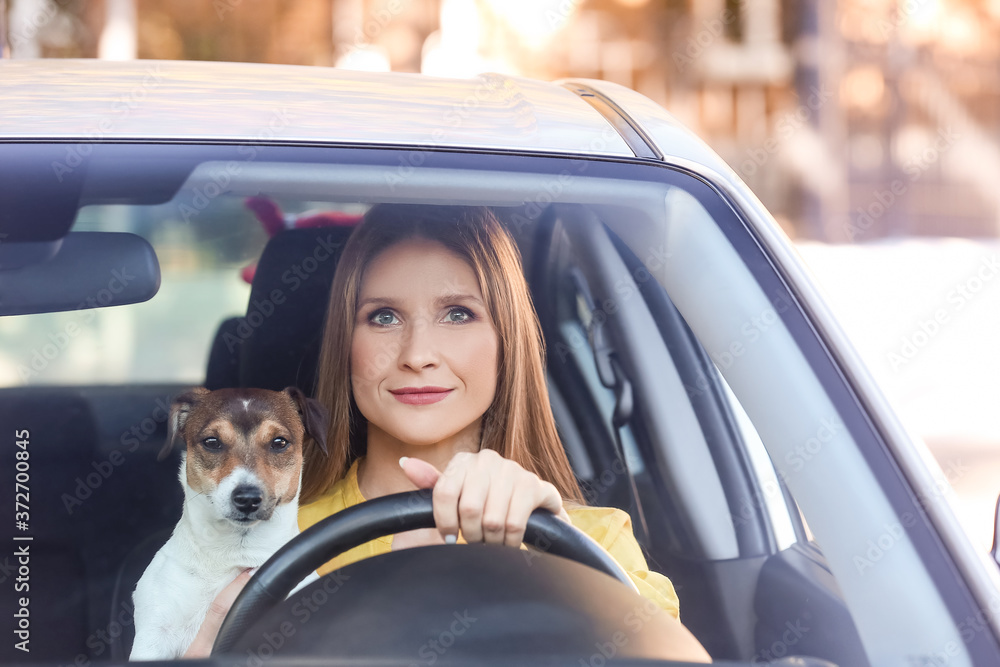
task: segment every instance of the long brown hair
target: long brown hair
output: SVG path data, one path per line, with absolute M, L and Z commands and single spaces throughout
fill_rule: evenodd
M 351 381 L 350 354 L 363 271 L 377 255 L 395 243 L 414 237 L 437 241 L 464 259 L 475 272 L 499 339 L 496 395 L 482 419 L 481 448 L 495 450 L 556 487 L 564 499 L 583 504 L 582 495 L 556 431 L 543 371 L 544 345 L 539 324 L 522 271 L 520 255 L 510 236 L 489 208 L 473 207 L 381 204 L 372 208 L 347 242 L 333 280 L 319 364 L 316 398 L 331 410 L 328 438 L 329 457 L 312 447 L 307 447 L 302 490 L 302 502 L 309 503 L 346 475 L 353 461 L 367 453 L 367 423 L 354 402 Z

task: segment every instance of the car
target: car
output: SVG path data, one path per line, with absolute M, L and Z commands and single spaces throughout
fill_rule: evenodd
M 63 60 L 0 62 L 0 413 L 10 540 L 2 557 L 3 613 L 8 629 L 2 660 L 81 666 L 126 660 L 131 630 L 131 588 L 180 515 L 177 459 L 157 464 L 172 396 L 195 385 L 312 389 L 331 276 L 352 224 L 375 202 L 488 205 L 516 240 L 546 343 L 548 386 L 561 440 L 590 503 L 627 510 L 651 568 L 669 576 L 678 590 L 682 620 L 716 660 L 742 664 L 886 666 L 1000 665 L 1000 574 L 993 559 L 974 548 L 951 510 L 946 479 L 923 448 L 898 421 L 816 290 L 786 236 L 734 171 L 663 108 L 628 88 L 597 80 L 534 81 L 495 74 L 463 79 L 259 64 Z M 634 635 L 594 621 L 592 632 L 539 642 L 573 605 L 537 600 L 526 569 L 497 574 L 494 583 L 513 598 L 484 625 L 434 626 L 442 604 L 416 596 L 403 609 L 379 585 L 378 558 L 360 562 L 307 631 L 280 605 L 266 645 L 251 637 L 235 654 L 215 654 L 212 663 L 295 662 L 294 654 L 334 664 L 533 664 L 612 665 L 656 656 Z M 451 614 L 489 594 L 472 583 L 516 551 L 471 546 L 440 553 L 415 548 L 398 572 L 425 562 Z M 593 591 L 595 614 L 616 595 L 636 596 L 598 572 L 543 553 L 546 571 L 572 589 Z M 363 619 L 350 612 L 361 602 L 376 604 Z M 338 652 L 347 643 L 368 646 L 366 654 Z M 274 628 L 289 628 L 303 640 L 296 644 Z M 265 202 L 270 214 L 254 213 L 252 203 Z

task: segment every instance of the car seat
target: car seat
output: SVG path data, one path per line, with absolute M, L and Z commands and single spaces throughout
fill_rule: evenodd
M 319 352 L 333 275 L 343 247 L 353 228 L 338 226 L 287 230 L 273 237 L 265 247 L 253 280 L 247 313 L 244 317 L 224 321 L 218 330 L 210 358 L 206 386 L 217 388 L 228 386 L 255 387 L 278 390 L 295 385 L 309 395 L 313 394 Z

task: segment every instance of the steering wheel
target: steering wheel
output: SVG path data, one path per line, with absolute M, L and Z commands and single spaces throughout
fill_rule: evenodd
M 404 531 L 435 527 L 430 489 L 389 495 L 353 506 L 324 519 L 301 533 L 276 552 L 255 574 L 237 598 L 222 625 L 212 651 L 213 655 L 230 651 L 241 636 L 260 619 L 284 601 L 288 595 L 310 572 L 341 553 L 379 537 Z M 597 543 L 587 535 L 545 510 L 537 509 L 529 516 L 523 542 L 544 552 L 573 560 L 607 574 L 637 591 L 635 585 L 618 563 Z

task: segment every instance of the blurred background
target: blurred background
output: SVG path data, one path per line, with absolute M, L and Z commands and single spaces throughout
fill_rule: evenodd
M 995 346 L 1000 329 L 1000 0 L 399 0 L 0 0 L 2 48 L 7 57 L 228 60 L 409 72 L 462 77 L 489 71 L 548 80 L 571 76 L 604 79 L 638 90 L 665 107 L 707 141 L 755 191 L 795 243 L 857 348 L 912 432 L 927 443 L 958 495 L 957 507 L 975 541 L 986 550 L 992 540 L 994 507 L 1000 487 L 1000 353 Z

